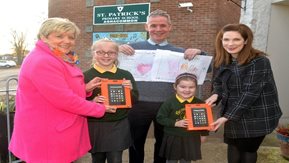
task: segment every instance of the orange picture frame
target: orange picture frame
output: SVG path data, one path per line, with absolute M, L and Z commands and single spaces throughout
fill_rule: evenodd
M 122 86 L 123 80 L 104 79 L 102 79 L 101 84 L 101 95 L 105 97 L 106 99 L 104 103 L 106 105 L 118 108 L 130 108 L 132 107 L 131 96 L 131 91 L 129 87 Z
M 213 116 L 211 106 L 210 106 L 206 104 L 186 104 L 185 107 L 186 113 L 186 117 L 188 121 L 188 125 L 187 130 L 211 130 L 212 128 L 213 127 L 209 125 L 212 123 L 213 123 Z

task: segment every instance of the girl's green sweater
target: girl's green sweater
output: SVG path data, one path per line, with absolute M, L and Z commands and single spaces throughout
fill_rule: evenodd
M 132 98 L 131 96 L 132 102 L 133 103 L 135 103 L 137 101 L 138 97 L 138 93 L 135 81 L 131 73 L 125 70 L 117 68 L 117 69 L 116 73 L 108 72 L 101 73 L 96 70 L 96 69 L 92 67 L 88 70 L 84 72 L 85 79 L 85 83 L 87 83 L 91 80 L 96 77 L 111 79 L 117 79 L 121 80 L 123 79 L 130 80 L 132 84 L 133 88 L 131 92 Z M 105 113 L 105 115 L 103 117 L 99 118 L 90 117 L 89 116 L 88 121 L 94 121 L 109 122 L 118 121 L 127 117 L 128 110 L 132 108 L 123 108 L 121 109 L 117 109 L 116 113 Z M 90 97 L 87 97 L 87 100 L 91 100 L 96 96 L 100 94 L 101 94 L 101 92 L 100 88 L 96 88 L 98 89 L 95 89 Z

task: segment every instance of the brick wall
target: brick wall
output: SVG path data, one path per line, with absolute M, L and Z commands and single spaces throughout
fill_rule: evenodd
M 177 46 L 180 46 L 186 48 L 192 47 L 201 49 L 211 55 L 214 55 L 214 42 L 216 34 L 222 26 L 228 23 L 235 23 L 239 22 L 240 14 L 240 9 L 238 6 L 227 0 L 175 0 L 177 1 L 169 0 L 159 0 L 159 2 L 151 2 L 151 11 L 158 9 L 166 10 L 171 16 L 173 26 L 173 30 L 170 35 L 169 42 Z M 90 67 L 91 59 L 91 55 L 89 50 L 92 43 L 92 32 L 86 32 L 86 28 L 88 25 L 92 25 L 93 7 L 86 7 L 86 0 L 49 0 L 49 17 L 64 17 L 69 19 L 77 24 L 81 30 L 81 34 L 77 41 L 76 51 L 80 56 L 81 63 L 80 66 L 84 71 Z M 118 31 L 121 29 L 124 31 L 145 31 L 143 23 L 136 25 L 111 25 L 93 26 L 93 32 Z M 115 5 L 118 0 L 94 0 L 94 6 L 105 5 Z M 183 2 L 193 2 L 193 13 L 189 12 L 186 8 L 178 8 L 178 3 Z M 207 97 L 211 90 L 210 81 L 203 86 L 202 91 L 203 97 Z M 135 3 L 146 3 L 151 1 L 148 0 L 125 0 L 126 4 Z M 240 0 L 235 0 L 235 2 L 241 4 Z M 211 74 L 208 74 L 208 78 L 211 78 Z

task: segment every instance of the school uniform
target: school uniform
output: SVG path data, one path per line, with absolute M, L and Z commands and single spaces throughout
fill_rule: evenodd
M 209 131 L 190 131 L 185 128 L 175 126 L 176 121 L 180 120 L 185 119 L 185 104 L 191 104 L 204 103 L 203 101 L 195 97 L 193 97 L 187 100 L 183 100 L 176 95 L 170 98 L 164 102 L 159 111 L 157 115 L 157 122 L 164 126 L 164 135 L 162 143 L 160 150 L 160 157 L 164 157 L 168 160 L 179 160 L 183 159 L 188 161 L 193 160 L 193 161 L 201 159 L 201 142 L 200 137 L 208 135 Z
M 90 151 L 92 154 L 98 152 L 122 151 L 130 147 L 132 143 L 130 128 L 130 126 L 127 118 L 128 110 L 132 108 L 123 108 L 121 109 L 117 109 L 116 113 L 105 113 L 104 117 L 98 118 L 88 117 L 88 121 L 89 131 L 92 148 Z M 109 71 L 105 71 L 96 65 L 85 72 L 84 71 L 85 82 L 89 82 L 91 80 L 96 77 L 111 79 L 116 79 L 121 80 L 125 79 L 131 81 L 133 88 L 131 91 L 132 98 L 132 103 L 136 103 L 138 96 L 138 90 L 137 92 L 135 81 L 131 73 L 125 70 L 120 69 L 115 66 Z M 91 100 L 98 95 L 101 94 L 100 88 L 97 88 L 93 91 L 91 96 L 86 99 Z

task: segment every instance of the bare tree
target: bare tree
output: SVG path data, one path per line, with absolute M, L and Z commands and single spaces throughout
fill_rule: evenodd
M 23 32 L 19 33 L 18 34 L 15 30 L 13 31 L 12 32 L 12 38 L 13 40 L 11 41 L 12 45 L 12 48 L 17 58 L 17 64 L 20 65 L 21 65 L 26 51 L 27 46 L 26 43 L 26 36 Z

